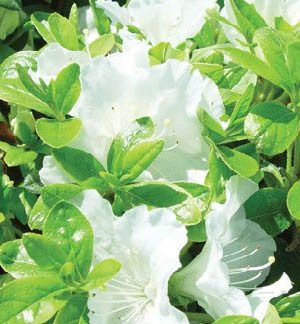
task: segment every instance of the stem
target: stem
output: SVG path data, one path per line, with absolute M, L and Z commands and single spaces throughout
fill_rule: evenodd
M 288 148 L 287 153 L 287 157 L 286 170 L 288 175 L 291 176 L 291 180 L 293 177 L 292 163 L 293 147 L 294 147 L 293 144 Z
M 300 172 L 300 133 L 298 133 L 298 135 L 294 144 L 294 174 L 295 176 L 299 176 Z M 299 102 L 299 93 L 296 89 L 296 92 L 292 100 L 294 113 L 295 112 L 298 116 L 300 119 L 300 110 L 298 106 Z

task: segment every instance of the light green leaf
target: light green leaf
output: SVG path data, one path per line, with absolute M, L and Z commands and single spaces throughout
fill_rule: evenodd
M 251 43 L 255 31 L 260 28 L 262 27 L 266 27 L 267 25 L 263 18 L 262 18 L 256 10 L 254 5 L 252 5 L 247 2 L 243 0 L 231 0 L 231 5 L 239 26 L 246 39 L 249 43 Z
M 115 41 L 113 34 L 105 34 L 103 35 L 102 35 L 94 41 L 89 45 L 89 50 L 91 57 L 95 57 L 100 55 L 104 55 L 103 56 L 109 53 L 112 49 L 114 47 Z
M 47 43 L 50 43 L 55 42 L 55 39 L 51 32 L 49 28 L 48 21 L 50 14 L 43 12 L 34 12 L 31 16 L 31 21 L 37 30 L 38 32 Z
M 15 240 L 7 242 L 1 245 L 0 250 L 0 263 L 2 268 L 7 272 L 11 274 L 14 278 L 31 277 L 41 275 L 43 271 L 30 257 L 27 252 L 21 240 Z
M 89 324 L 88 311 L 87 303 L 88 299 L 88 295 L 86 294 L 76 294 L 71 297 L 64 306 L 58 313 L 55 319 L 53 324 Z
M 75 196 L 80 193 L 83 189 L 83 188 L 76 185 L 70 184 L 52 184 L 42 188 L 41 196 L 46 206 L 50 208 L 56 204 L 57 203 L 63 200 L 67 201 Z
M 71 110 L 77 101 L 80 95 L 81 87 L 79 78 L 80 74 L 80 66 L 74 63 L 69 65 L 60 72 L 57 77 L 52 83 L 52 90 L 55 103 L 55 106 L 58 111 L 64 115 L 68 114 Z
M 163 207 L 168 207 L 179 204 L 186 200 L 188 198 L 188 194 L 181 188 L 166 182 L 167 183 L 157 181 L 157 182 L 148 181 L 148 182 L 141 183 L 129 185 L 122 188 L 123 189 L 130 194 L 135 201 L 140 204 L 145 204 L 150 206 Z
M 300 83 L 300 63 L 299 59 L 300 55 L 300 41 L 295 41 L 297 42 L 293 42 L 287 46 L 287 60 L 290 73 L 292 81 L 299 87 Z
M 15 0 L 1 0 L 0 3 L 0 40 L 4 40 L 9 35 L 13 32 L 14 32 L 16 28 L 20 26 L 25 19 L 26 15 L 24 13 L 21 9 L 20 4 Z
M 285 50 L 286 45 L 284 40 L 280 36 L 279 32 L 271 28 L 262 28 L 257 30 L 255 34 L 255 39 L 261 48 L 263 52 L 265 58 L 268 64 L 272 70 L 276 72 L 276 74 L 280 76 L 281 82 L 281 86 L 285 89 L 291 94 L 292 85 L 288 67 L 287 66 Z
M 65 146 L 73 140 L 78 133 L 81 127 L 81 123 L 80 119 L 76 118 L 72 118 L 61 121 L 50 119 L 42 118 L 37 121 L 36 125 L 36 129 L 37 133 L 42 140 L 51 147 L 58 148 Z
M 275 306 L 281 318 L 292 318 L 296 317 L 300 322 L 300 293 L 296 293 L 296 294 L 283 298 L 275 304 Z M 291 323 L 293 323 L 292 321 L 291 319 Z M 289 322 L 284 322 L 287 323 Z
M 93 13 L 94 17 L 95 24 L 98 32 L 100 35 L 107 34 L 110 32 L 110 21 L 108 17 L 105 14 L 103 9 L 97 7 L 96 4 L 96 0 L 89 0 L 89 3 Z
M 23 148 L 19 147 L 14 147 L 12 146 L 6 154 L 4 158 L 4 160 L 9 167 L 17 166 L 22 165 L 33 162 L 37 157 L 38 155 L 37 153 L 32 151 L 28 151 Z
M 289 211 L 294 218 L 296 219 L 300 219 L 300 181 L 299 181 L 295 183 L 289 191 L 288 194 L 287 200 L 287 204 Z
M 55 241 L 55 240 L 45 236 L 33 233 L 27 233 L 23 235 L 22 240 L 28 254 L 35 262 L 39 267 L 49 270 L 53 270 L 58 272 L 67 259 L 67 255 L 59 245 Z
M 263 188 L 252 195 L 247 201 L 244 206 L 246 211 L 247 218 L 252 220 L 258 223 L 269 235 L 274 236 L 278 235 L 285 230 L 291 225 L 292 221 L 287 208 L 286 201 L 287 195 L 285 191 L 279 189 L 273 188 Z
M 109 281 L 119 272 L 121 268 L 121 264 L 116 260 L 112 259 L 107 259 L 105 260 L 100 262 L 96 264 L 92 271 L 89 274 L 86 280 L 86 284 L 82 287 L 86 290 L 90 290 L 98 288 L 102 288 L 101 289 L 105 288 L 105 283 Z
M 149 50 L 150 60 L 151 62 L 152 60 L 152 64 L 160 64 L 165 62 L 169 59 L 176 59 L 181 61 L 185 59 L 186 58 L 186 54 L 184 51 L 177 49 L 172 48 L 170 44 L 165 42 L 161 42 Z
M 8 102 L 14 104 L 29 108 L 52 117 L 56 117 L 54 113 L 47 104 L 37 98 L 26 90 L 19 80 L 17 79 L 0 78 L 0 99 Z
M 27 322 L 28 314 L 29 312 L 33 317 L 32 322 L 36 324 L 35 319 L 39 313 L 33 311 L 36 307 L 40 307 L 41 303 L 46 302 L 68 290 L 68 287 L 60 280 L 58 276 L 38 276 L 30 278 L 24 278 L 13 281 L 9 283 L 0 289 L 0 322 L 10 324 L 19 324 Z M 53 310 L 49 308 L 51 315 L 53 315 Z
M 120 180 L 124 183 L 128 183 L 132 181 L 138 177 L 141 173 L 149 167 L 162 150 L 164 145 L 164 140 L 154 140 L 156 141 L 142 142 L 137 144 L 127 151 L 123 158 L 122 169 L 122 176 Z
M 99 177 L 99 172 L 104 171 L 105 170 L 101 163 L 92 155 L 81 150 L 68 147 L 63 147 L 65 148 L 57 149 L 53 150 L 53 155 L 55 159 L 62 168 L 72 177 L 76 180 L 80 182 L 87 180 L 93 177 Z
M 271 156 L 279 154 L 287 150 L 297 137 L 299 129 L 299 121 L 297 115 L 286 107 L 279 103 L 273 102 L 265 102 L 256 105 L 252 108 L 245 121 L 245 132 L 256 145 L 258 151 L 264 154 Z
M 43 230 L 43 234 L 55 240 L 74 263 L 76 268 L 76 277 L 80 280 L 86 277 L 89 272 L 91 266 L 93 251 L 93 234 L 91 226 L 86 218 L 82 215 L 78 209 L 68 202 L 62 201 L 55 205 L 51 210 L 46 219 Z
M 62 16 L 57 13 L 54 13 L 49 16 L 48 21 L 50 29 L 52 34 L 55 38 L 57 42 L 67 49 L 75 51 L 79 49 L 79 45 L 76 30 L 72 23 L 66 18 Z
M 219 146 L 218 148 L 218 152 L 220 157 L 227 166 L 227 167 L 235 172 L 239 175 L 245 177 L 251 177 L 255 175 L 258 171 L 259 170 L 259 166 L 256 160 L 248 155 L 240 152 L 236 150 L 223 146 Z
M 31 211 L 30 211 L 28 223 L 29 227 L 33 230 L 33 229 L 37 229 L 41 230 L 43 226 L 44 222 L 45 219 L 50 209 L 46 206 L 41 196 L 37 199 L 37 200 Z M 52 204 L 51 208 L 53 206 Z

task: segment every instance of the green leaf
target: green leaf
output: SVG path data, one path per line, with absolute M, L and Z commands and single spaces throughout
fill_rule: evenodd
M 138 177 L 141 173 L 149 167 L 162 150 L 164 145 L 164 140 L 154 140 L 156 141 L 142 142 L 137 144 L 127 151 L 123 158 L 122 169 L 122 176 L 120 180 L 124 183 L 128 183 L 132 181 Z
M 27 151 L 23 148 L 19 147 L 11 147 L 7 152 L 4 158 L 5 163 L 10 167 L 22 165 L 33 162 L 37 157 L 39 155 L 35 152 L 31 151 Z
M 46 206 L 41 196 L 37 199 L 37 200 L 35 204 L 31 210 L 29 216 L 28 224 L 31 230 L 36 229 L 42 230 L 44 222 L 48 213 L 50 209 Z M 51 207 L 53 206 L 52 204 Z
M 280 36 L 279 32 L 271 28 L 262 28 L 257 30 L 255 34 L 255 39 L 261 48 L 263 52 L 265 58 L 268 64 L 275 73 L 280 76 L 281 82 L 281 86 L 285 89 L 291 94 L 292 85 L 290 76 L 289 71 L 286 60 L 285 47 L 286 46 L 285 41 Z
M 251 53 L 240 49 L 225 45 L 216 47 L 226 53 L 231 59 L 235 63 L 242 66 L 247 69 L 277 85 L 287 90 L 291 90 L 286 85 L 286 83 L 279 74 L 266 63 Z
M 28 73 L 27 69 L 26 69 L 20 65 L 17 65 L 17 70 L 19 78 L 24 86 L 27 90 L 27 91 L 35 96 L 35 97 L 44 102 L 47 102 L 47 95 L 44 90 L 40 85 L 36 84 Z
M 67 49 L 75 51 L 79 49 L 79 45 L 76 30 L 72 23 L 66 18 L 62 16 L 57 13 L 54 13 L 49 16 L 48 21 L 51 32 L 55 38 L 58 43 Z
M 5 40 L 7 36 L 14 32 L 16 28 L 20 26 L 23 22 L 26 16 L 23 11 L 22 11 L 19 3 L 15 0 L 1 0 L 0 3 L 0 40 Z
M 129 193 L 136 202 L 140 204 L 145 204 L 150 206 L 163 207 L 168 207 L 176 205 L 181 203 L 188 198 L 188 194 L 181 188 L 176 186 L 169 183 L 149 181 L 147 182 L 130 185 L 122 188 Z
M 21 240 L 15 240 L 7 242 L 1 245 L 0 250 L 0 263 L 2 268 L 7 272 L 11 274 L 14 278 L 31 277 L 41 275 L 43 271 L 30 257 L 27 252 Z
M 62 201 L 55 205 L 51 210 L 46 219 L 43 230 L 43 234 L 51 238 L 57 242 L 73 262 L 75 264 L 77 273 L 76 274 L 80 281 L 81 280 L 86 277 L 89 272 L 91 266 L 93 251 L 93 232 L 91 226 L 86 218 L 81 213 L 78 209 L 68 202 Z
M 26 90 L 19 80 L 16 79 L 0 78 L 0 99 L 8 102 L 14 104 L 29 108 L 52 117 L 56 117 L 54 113 L 47 104 L 37 98 Z
M 71 297 L 64 306 L 58 313 L 55 319 L 53 324 L 89 324 L 88 311 L 87 303 L 88 299 L 88 295 L 86 294 L 76 294 Z
M 38 276 L 30 278 L 23 278 L 10 282 L 0 289 L 0 322 L 12 324 L 17 323 L 26 323 L 28 318 L 28 313 L 35 317 L 39 315 L 32 311 L 36 306 L 40 306 L 40 304 L 47 301 L 47 299 L 51 299 L 55 296 L 57 296 L 68 290 L 68 287 L 56 276 L 49 276 Z M 35 318 L 31 321 L 34 322 Z
M 291 225 L 292 221 L 287 208 L 286 201 L 287 195 L 285 191 L 279 189 L 271 188 L 263 188 L 252 195 L 247 201 L 244 206 L 246 211 L 247 218 L 254 221 L 260 225 L 269 235 L 274 236 L 278 235 L 285 230 Z
M 250 84 L 245 91 L 238 101 L 237 101 L 233 111 L 230 117 L 230 124 L 231 126 L 234 122 L 235 121 L 241 118 L 245 117 L 249 110 L 250 105 L 252 101 L 254 93 L 254 86 L 251 84 Z
M 235 172 L 239 175 L 245 177 L 251 177 L 255 175 L 259 170 L 259 166 L 256 160 L 248 155 L 240 152 L 236 150 L 223 146 L 218 146 L 218 152 L 220 157 L 227 166 L 227 167 Z
M 48 270 L 54 270 L 58 272 L 59 270 L 66 261 L 67 255 L 59 245 L 52 239 L 48 237 L 37 234 L 31 233 L 27 233 L 23 235 L 22 240 L 28 254 L 35 262 L 39 266 Z
M 258 29 L 262 27 L 266 27 L 267 25 L 263 18 L 259 15 L 254 6 L 243 0 L 231 0 L 231 5 L 239 26 L 246 39 L 249 43 L 251 43 L 255 31 Z
M 297 137 L 299 129 L 299 121 L 297 115 L 286 107 L 279 103 L 273 102 L 265 102 L 256 105 L 252 108 L 245 121 L 245 132 L 256 145 L 258 151 L 266 155 L 271 156 L 279 154 L 287 150 Z
M 109 53 L 112 49 L 114 47 L 115 41 L 113 34 L 106 34 L 102 35 L 94 41 L 89 45 L 89 52 L 92 58 L 100 55 L 104 55 L 103 56 Z
M 300 293 L 296 293 L 296 294 L 286 297 L 282 299 L 275 304 L 275 306 L 281 318 L 293 318 L 297 316 L 297 319 L 300 320 Z
M 46 206 L 51 208 L 53 206 L 57 203 L 63 200 L 67 201 L 74 197 L 78 194 L 83 190 L 82 187 L 76 186 L 78 185 L 68 184 L 53 184 L 42 188 L 41 196 Z
M 197 183 L 189 182 L 174 182 L 175 185 L 183 189 L 193 196 L 193 197 L 197 197 L 201 196 L 201 195 L 209 192 L 209 188 L 203 185 Z
M 97 30 L 100 35 L 107 34 L 110 32 L 110 22 L 109 18 L 105 15 L 104 10 L 97 7 L 96 4 L 96 0 L 89 0 L 89 3 L 92 10 L 94 16 L 94 20 Z
M 57 149 L 53 150 L 53 155 L 55 159 L 62 168 L 72 177 L 77 181 L 81 182 L 93 177 L 99 177 L 99 172 L 104 171 L 105 170 L 101 163 L 92 155 L 81 150 L 68 147 L 63 147 L 65 148 Z
M 287 60 L 290 73 L 292 81 L 299 87 L 300 83 L 300 64 L 299 60 L 300 54 L 300 41 L 295 41 L 297 42 L 293 42 L 287 46 Z
M 117 261 L 113 259 L 107 259 L 105 260 L 100 262 L 96 264 L 92 271 L 89 274 L 86 280 L 88 282 L 82 287 L 86 290 L 90 290 L 98 288 L 102 288 L 101 289 L 105 288 L 105 284 L 109 281 L 119 272 L 121 268 L 121 264 Z
M 43 12 L 34 12 L 31 16 L 31 21 L 37 30 L 38 32 L 47 43 L 50 43 L 55 42 L 55 39 L 51 32 L 47 26 L 47 22 L 50 15 L 50 14 Z
M 296 219 L 300 219 L 300 181 L 299 181 L 295 183 L 289 191 L 288 194 L 287 200 L 287 204 L 289 211 L 294 218 Z
M 181 61 L 185 59 L 186 55 L 184 51 L 177 49 L 172 48 L 171 44 L 165 42 L 161 42 L 149 50 L 150 59 L 152 62 L 152 64 L 160 64 L 165 62 L 169 59 L 176 59 Z
M 79 65 L 74 63 L 61 70 L 56 79 L 52 83 L 53 87 L 52 88 L 55 105 L 57 110 L 64 115 L 68 114 L 78 100 L 80 94 L 81 88 L 79 77 L 80 75 L 80 69 Z
M 37 121 L 36 125 L 36 129 L 37 133 L 42 140 L 51 147 L 58 148 L 62 147 L 66 145 L 72 141 L 78 133 L 81 127 L 81 123 L 80 119 L 76 118 L 72 118 L 61 121 L 50 119 L 42 118 Z
M 253 317 L 247 316 L 231 315 L 220 318 L 212 323 L 215 324 L 259 324 L 259 321 Z

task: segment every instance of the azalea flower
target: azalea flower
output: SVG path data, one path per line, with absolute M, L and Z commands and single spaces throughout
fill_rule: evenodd
M 275 18 L 280 17 L 284 18 L 286 22 L 293 26 L 300 23 L 300 14 L 299 12 L 300 0 L 263 0 L 265 1 L 257 0 L 246 0 L 249 4 L 253 4 L 255 6 L 256 10 L 270 27 L 275 27 Z M 241 42 L 246 43 L 247 42 L 243 35 L 236 29 L 223 23 L 223 29 L 229 41 L 235 45 L 241 46 Z M 231 5 L 231 0 L 225 0 L 224 7 L 221 12 L 222 16 L 226 18 L 231 23 L 236 25 L 238 24 L 233 9 Z
M 124 26 L 129 25 L 134 25 L 139 28 L 146 38 L 149 41 L 154 45 L 161 42 L 168 42 L 175 47 L 181 43 L 194 36 L 200 31 L 205 22 L 205 17 L 207 9 L 216 7 L 216 0 L 153 0 L 149 1 L 143 0 L 131 0 L 126 7 L 120 7 L 118 3 L 108 0 L 99 0 L 96 2 L 98 7 L 103 9 L 107 15 L 111 20 L 113 24 L 119 23 Z
M 197 117 L 197 110 L 200 106 L 224 127 L 227 125 L 220 118 L 226 113 L 217 87 L 211 79 L 203 76 L 197 71 L 192 71 L 192 66 L 188 63 L 175 60 L 169 60 L 164 64 L 153 66 L 149 66 L 148 48 L 146 44 L 138 41 L 129 41 L 124 44 L 123 52 L 110 55 L 106 57 L 97 57 L 81 68 L 81 95 L 70 114 L 81 119 L 82 125 L 82 131 L 70 146 L 85 150 L 91 153 L 105 166 L 109 148 L 115 136 L 126 130 L 136 119 L 146 116 L 151 117 L 155 123 L 157 131 L 155 137 L 165 139 L 165 146 L 164 150 L 153 163 L 149 170 L 153 176 L 170 180 L 187 180 L 189 170 L 207 170 L 208 146 L 201 136 L 202 128 Z M 55 163 L 50 156 L 44 164 L 44 168 L 41 172 L 41 178 L 44 183 L 53 183 L 58 171 L 53 169 Z
M 186 316 L 170 304 L 168 296 L 168 281 L 172 273 L 180 267 L 179 255 L 180 251 L 187 242 L 187 235 L 185 227 L 177 221 L 175 215 L 167 209 L 158 209 L 150 211 L 144 206 L 135 208 L 127 212 L 120 218 L 114 216 L 109 202 L 104 199 L 94 190 L 86 190 L 73 201 L 81 210 L 90 222 L 94 233 L 94 258 L 96 263 L 109 257 L 117 259 L 122 265 L 120 272 L 107 284 L 105 290 L 95 290 L 91 292 L 88 303 L 90 324 L 97 324 L 129 324 L 154 324 L 189 324 Z
M 275 260 L 273 255 L 276 248 L 274 240 L 256 223 L 246 219 L 243 203 L 258 189 L 257 185 L 249 180 L 234 175 L 226 185 L 226 202 L 222 204 L 215 203 L 207 217 L 206 224 L 207 240 L 202 252 L 185 268 L 174 275 L 170 283 L 176 293 L 198 301 L 199 305 L 203 307 L 212 317 L 216 319 L 222 316 L 234 314 L 239 315 L 248 315 L 253 316 L 262 321 L 266 313 L 269 301 L 273 298 L 289 291 L 292 286 L 288 277 L 285 273 L 277 282 L 269 286 L 257 288 L 267 277 L 271 265 Z

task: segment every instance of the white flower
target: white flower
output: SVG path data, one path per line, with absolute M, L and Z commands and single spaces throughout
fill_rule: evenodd
M 89 58 L 88 54 L 84 51 L 75 51 L 67 50 L 57 43 L 51 43 L 41 50 L 40 54 L 36 58 L 37 63 L 37 67 L 36 71 L 31 71 L 31 75 L 36 82 L 38 82 L 40 77 L 47 84 L 52 80 L 50 79 L 55 79 L 61 70 L 73 63 L 78 63 L 81 67 L 89 62 Z
M 74 201 L 91 223 L 94 234 L 94 257 L 96 262 L 112 257 L 118 260 L 122 265 L 120 272 L 107 284 L 107 288 L 103 291 L 97 290 L 92 291 L 88 302 L 90 323 L 95 324 L 189 324 L 186 316 L 170 304 L 168 296 L 168 281 L 172 273 L 180 267 L 179 253 L 187 241 L 186 228 L 176 220 L 175 214 L 166 209 L 157 209 L 149 212 L 145 206 L 135 208 L 127 212 L 121 217 L 114 217 L 109 202 L 104 199 L 94 190 L 86 190 Z
M 276 17 L 282 17 L 292 26 L 300 23 L 300 14 L 299 10 L 300 6 L 300 0 L 259 0 L 246 0 L 249 4 L 253 4 L 255 7 L 257 12 L 259 13 L 269 26 L 274 27 Z M 237 46 L 241 46 L 241 42 L 247 43 L 244 37 L 239 31 L 232 27 L 225 24 L 223 24 L 223 28 L 227 38 L 232 43 Z M 220 13 L 233 24 L 237 25 L 237 20 L 234 14 L 232 6 L 230 0 L 225 0 L 224 7 Z
M 96 40 L 99 36 L 95 23 L 94 15 L 90 6 L 85 6 L 83 7 L 78 8 L 78 20 L 79 30 L 86 36 L 85 39 L 86 43 L 89 44 Z
M 148 41 L 155 45 L 160 42 L 169 42 L 175 47 L 181 43 L 194 36 L 200 31 L 205 21 L 206 10 L 216 6 L 216 0 L 131 0 L 127 7 L 121 7 L 115 2 L 108 0 L 97 0 L 97 6 L 103 8 L 114 24 L 118 22 L 125 26 L 128 25 L 134 25 L 142 31 Z
M 188 170 L 207 170 L 208 147 L 201 135 L 202 128 L 197 117 L 197 110 L 199 106 L 205 110 L 222 125 L 225 124 L 219 119 L 226 113 L 217 87 L 210 78 L 204 77 L 197 71 L 192 71 L 192 66 L 188 63 L 175 60 L 168 60 L 165 64 L 149 67 L 148 48 L 144 43 L 136 41 L 129 41 L 124 44 L 124 52 L 113 54 L 107 57 L 97 57 L 81 68 L 81 95 L 71 113 L 82 120 L 82 130 L 79 136 L 70 145 L 92 153 L 104 166 L 109 148 L 115 136 L 129 127 L 132 122 L 141 117 L 148 116 L 152 118 L 157 126 L 156 136 L 165 139 L 165 149 L 154 162 L 149 171 L 157 178 L 164 178 L 170 180 L 186 180 Z M 41 174 L 44 182 L 46 178 L 51 181 L 51 174 L 43 177 L 49 171 L 44 169 Z
M 252 181 L 235 176 L 230 179 L 226 186 L 226 202 L 222 204 L 214 204 L 211 211 L 207 216 L 206 224 L 207 240 L 202 252 L 185 268 L 173 276 L 171 283 L 177 292 L 194 299 L 214 318 L 232 314 L 253 316 L 262 321 L 266 313 L 269 301 L 273 298 L 287 292 L 291 289 L 291 283 L 287 275 L 283 275 L 279 281 L 269 286 L 257 288 L 265 279 L 269 272 L 270 266 L 275 260 L 273 255 L 276 248 L 275 242 L 258 224 L 246 219 L 243 204 L 258 188 Z M 253 290 L 249 295 L 245 294 Z

